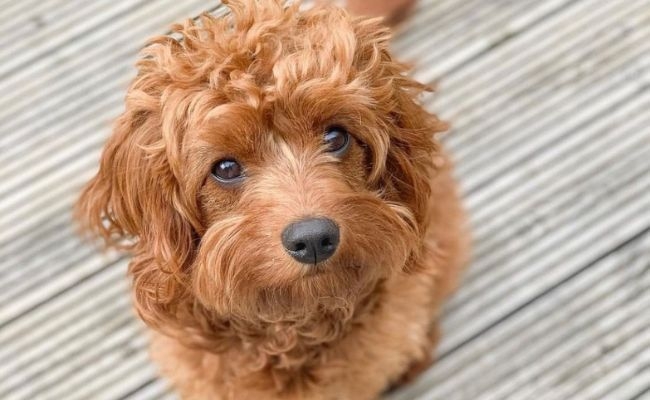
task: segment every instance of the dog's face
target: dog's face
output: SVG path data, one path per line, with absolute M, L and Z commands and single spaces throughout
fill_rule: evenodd
M 84 192 L 79 207 L 81 217 L 109 240 L 134 238 L 132 267 L 138 308 L 146 321 L 155 324 L 197 307 L 225 316 L 276 318 L 299 309 L 311 309 L 332 297 L 351 304 L 380 280 L 402 271 L 418 246 L 426 225 L 433 157 L 437 148 L 432 136 L 443 124 L 416 105 L 411 97 L 422 87 L 405 76 L 405 68 L 389 57 L 387 32 L 378 21 L 354 19 L 338 8 L 324 7 L 300 13 L 295 5 L 285 9 L 274 1 L 232 1 L 232 16 L 225 18 L 204 17 L 199 25 L 188 23 L 176 29 L 183 39 L 155 38 L 139 64 L 139 74 L 129 90 L 125 110 L 103 154 L 100 171 Z

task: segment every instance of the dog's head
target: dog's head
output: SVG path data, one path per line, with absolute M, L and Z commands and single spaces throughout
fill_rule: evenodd
M 178 319 L 180 314 L 200 310 L 222 316 L 279 318 L 333 299 L 353 303 L 375 283 L 405 269 L 426 228 L 433 155 L 439 150 L 432 136 L 444 126 L 412 100 L 424 87 L 407 77 L 405 67 L 389 55 L 389 32 L 379 21 L 352 17 L 334 6 L 321 6 L 301 12 L 296 4 L 286 7 L 276 1 L 232 0 L 230 15 L 220 18 L 205 15 L 196 23 L 190 21 L 173 29 L 179 37 L 158 37 L 151 41 L 138 65 L 139 73 L 127 93 L 126 108 L 104 150 L 99 171 L 84 191 L 77 210 L 82 221 L 113 245 L 127 244 L 135 255 L 131 266 L 137 307 L 145 321 L 157 327 Z

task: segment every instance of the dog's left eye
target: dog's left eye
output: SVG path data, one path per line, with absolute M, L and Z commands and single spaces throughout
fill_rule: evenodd
M 235 183 L 240 181 L 243 177 L 243 169 L 237 161 L 233 159 L 224 159 L 216 162 L 213 166 L 211 172 L 213 177 L 218 181 L 222 183 Z
M 328 152 L 334 153 L 336 156 L 340 156 L 344 154 L 348 147 L 350 139 L 349 134 L 346 129 L 340 126 L 331 126 L 326 129 L 324 136 L 324 143 L 326 144 Z

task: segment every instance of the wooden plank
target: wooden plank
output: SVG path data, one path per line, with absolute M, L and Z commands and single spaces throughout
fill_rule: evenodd
M 94 365 L 98 365 L 110 368 L 121 364 L 129 352 L 129 343 L 135 340 L 138 336 L 138 330 L 129 318 L 123 315 L 113 317 L 103 328 L 86 332 L 74 346 L 69 344 L 55 354 L 40 362 L 31 365 L 28 374 L 17 374 L 10 376 L 5 384 L 12 390 L 11 397 L 16 398 L 32 398 L 50 390 L 52 386 L 66 382 L 72 377 L 78 376 L 81 372 Z
M 43 59 L 49 55 L 51 51 L 61 47 L 68 46 L 73 42 L 85 36 L 98 27 L 110 24 L 112 20 L 136 11 L 145 4 L 145 0 L 138 0 L 131 2 L 117 2 L 113 3 L 97 2 L 91 3 L 86 7 L 80 7 L 73 13 L 52 25 L 46 26 L 37 32 L 35 36 L 26 40 L 14 41 L 0 51 L 0 57 L 9 60 L 0 66 L 0 80 L 10 76 L 34 60 Z
M 166 394 L 170 391 L 169 386 L 166 382 L 160 379 L 155 379 L 153 382 L 149 383 L 144 387 L 136 392 L 127 397 L 131 400 L 154 400 L 163 398 Z
M 609 37 L 620 37 L 622 29 L 620 25 L 627 18 L 643 9 L 644 2 L 630 1 L 626 7 L 617 7 L 616 3 L 606 3 L 599 7 L 594 7 L 591 1 L 577 1 L 568 5 L 562 12 L 549 17 L 542 21 L 533 29 L 526 30 L 506 43 L 493 49 L 478 60 L 464 65 L 460 68 L 446 75 L 440 83 L 441 90 L 446 91 L 446 95 L 438 100 L 436 105 L 444 110 L 452 107 L 450 116 L 455 120 L 461 117 L 461 122 L 474 120 L 471 113 L 479 110 L 492 111 L 511 106 L 521 106 L 521 102 L 513 103 L 505 101 L 509 96 L 534 88 L 539 91 L 545 88 L 544 81 L 559 74 L 563 76 L 571 70 L 570 66 L 586 56 L 599 58 L 602 44 Z M 468 141 L 467 135 L 463 135 L 449 141 L 464 143 Z
M 483 208 L 493 208 L 493 212 L 485 215 L 474 222 L 477 241 L 475 252 L 477 258 L 481 260 L 470 272 L 466 282 L 471 282 L 486 271 L 485 266 L 495 263 L 500 255 L 494 251 L 496 247 L 503 246 L 541 218 L 540 209 L 545 209 L 552 205 L 557 209 L 570 206 L 575 201 L 576 193 L 589 191 L 593 185 L 593 177 L 605 168 L 624 161 L 628 155 L 634 154 L 647 143 L 643 135 L 638 134 L 650 122 L 645 114 L 635 112 L 642 109 L 647 103 L 649 94 L 644 94 L 645 100 L 639 98 L 638 107 L 634 106 L 623 108 L 620 114 L 614 113 L 611 118 L 602 119 L 602 124 L 595 124 L 587 133 L 585 141 L 581 140 L 576 144 L 570 139 L 561 142 L 547 155 L 557 151 L 559 155 L 547 158 L 548 164 L 534 162 L 521 168 L 521 183 L 506 189 L 496 196 L 485 201 Z M 519 171 L 513 171 L 514 176 L 519 175 Z M 480 209 L 474 215 L 481 215 Z M 472 295 L 472 291 L 467 291 L 467 295 Z M 583 135 L 575 135 L 571 138 L 576 138 Z M 501 184 L 496 180 L 495 186 Z M 541 187 L 545 190 L 535 190 Z
M 486 23 L 486 21 L 468 21 L 465 29 L 445 42 L 442 47 L 435 52 L 421 52 L 426 56 L 418 58 L 417 63 L 423 67 L 416 68 L 415 77 L 426 83 L 433 83 L 440 77 L 454 70 L 468 61 L 478 57 L 502 42 L 514 36 L 518 35 L 529 27 L 563 9 L 569 4 L 569 0 L 549 0 L 542 2 L 535 2 L 528 4 L 521 2 L 511 3 L 508 8 L 498 13 Z
M 17 41 L 22 41 L 37 34 L 43 27 L 58 22 L 84 4 L 83 0 L 70 0 L 68 1 L 26 1 L 16 2 L 12 1 L 7 7 L 1 7 L 2 11 L 0 15 L 0 35 L 8 44 Z M 13 6 L 22 6 L 21 10 L 16 10 Z
M 421 0 L 410 22 L 400 27 L 393 47 L 401 55 L 419 62 L 414 75 L 428 82 L 440 81 L 440 94 L 425 97 L 426 105 L 453 121 L 455 131 L 444 139 L 458 161 L 458 172 L 476 234 L 476 259 L 462 289 L 446 309 L 440 362 L 414 385 L 390 397 L 396 399 L 606 398 L 625 399 L 648 397 L 648 280 L 648 228 L 650 224 L 650 151 L 648 71 L 650 0 L 599 3 L 595 0 L 509 1 Z M 125 260 L 112 253 L 101 257 L 74 236 L 69 210 L 82 183 L 94 172 L 99 151 L 121 106 L 124 87 L 134 72 L 131 66 L 145 36 L 165 30 L 165 25 L 213 5 L 202 1 L 175 3 L 169 1 L 101 3 L 27 2 L 10 3 L 0 16 L 0 32 L 16 39 L 0 49 L 0 54 L 19 51 L 18 57 L 1 66 L 0 90 L 13 96 L 0 98 L 0 342 L 8 344 L 0 348 L 0 397 L 12 399 L 173 398 L 146 359 L 146 340 L 130 310 Z M 4 20 L 4 11 L 25 13 Z
M 7 324 L 35 307 L 39 307 L 45 302 L 93 276 L 104 269 L 109 268 L 115 263 L 117 258 L 106 255 L 98 255 L 74 266 L 63 274 L 58 275 L 52 279 L 45 285 L 41 286 L 38 291 L 31 291 L 7 304 L 3 304 L 2 314 L 0 314 L 0 325 Z
M 14 265 L 13 261 L 18 259 L 12 258 L 18 254 L 29 257 L 31 255 L 39 256 L 38 250 L 40 246 L 33 244 L 33 240 L 43 239 L 47 238 L 56 240 L 57 234 L 62 232 L 56 228 L 64 229 L 65 225 L 69 228 L 72 224 L 70 213 L 71 203 L 60 205 L 54 203 L 48 213 L 44 213 L 48 218 L 26 229 L 14 231 L 15 237 L 8 236 L 4 242 L 0 242 L 0 256 L 5 261 L 0 263 L 3 268 L 9 268 Z M 68 235 L 68 240 L 73 240 L 72 235 Z
M 67 399 L 74 400 L 109 398 L 121 398 L 126 394 L 138 387 L 144 382 L 151 380 L 155 377 L 155 370 L 149 361 L 146 351 L 146 341 L 142 335 L 134 337 L 128 344 L 128 350 L 118 362 L 119 368 L 115 368 L 116 362 L 110 356 L 95 361 L 91 364 L 83 367 L 82 373 L 75 374 L 63 385 L 58 385 L 48 389 L 48 394 L 53 400 L 65 395 Z
M 596 386 L 595 384 L 584 393 L 579 394 L 584 395 L 587 400 L 603 398 L 603 396 L 614 399 L 627 399 L 640 400 L 650 398 L 650 358 L 648 347 L 640 352 L 641 361 L 635 364 L 627 363 L 617 368 L 613 373 L 623 374 L 627 377 L 616 379 L 615 383 L 609 391 L 597 392 L 592 389 Z M 602 378 L 596 383 L 605 382 L 610 383 L 609 375 L 603 379 Z
M 53 231 L 46 232 L 43 240 L 39 242 L 37 248 L 31 248 L 32 252 L 23 252 L 19 250 L 15 253 L 9 253 L 5 257 L 5 262 L 0 264 L 0 276 L 2 280 L 0 283 L 0 292 L 9 287 L 12 287 L 20 282 L 27 275 L 33 278 L 37 274 L 48 264 L 53 268 L 67 259 L 76 255 L 87 255 L 91 251 L 93 255 L 97 249 L 87 249 L 82 248 L 83 244 L 79 241 L 74 240 L 75 234 L 74 230 L 70 228 L 71 223 L 69 218 L 65 218 L 64 222 L 55 226 L 54 229 L 59 231 L 60 235 L 55 235 Z M 13 269 L 9 264 L 8 258 L 11 257 Z M 20 265 L 20 268 L 15 268 L 16 265 Z M 47 258 L 42 256 L 47 254 Z M 69 240 L 60 240 L 66 238 Z
M 456 332 L 447 345 L 453 348 L 524 304 L 547 287 L 571 274 L 573 269 L 580 266 L 649 226 L 650 221 L 646 211 L 650 205 L 650 168 L 644 168 L 638 167 L 633 179 L 635 184 L 619 189 L 618 193 L 604 192 L 601 197 L 577 198 L 573 207 L 557 210 L 553 209 L 527 232 L 512 240 L 508 247 L 497 249 L 502 254 L 507 254 L 509 258 L 504 257 L 500 263 L 503 267 L 502 271 L 494 271 L 490 278 L 494 285 L 487 285 L 479 301 L 474 301 L 454 310 L 446 320 L 446 325 L 451 328 L 463 327 L 463 333 Z M 650 153 L 646 153 L 637 162 L 645 163 Z
M 443 21 L 436 21 L 435 15 L 440 11 L 434 2 L 423 2 L 422 11 L 429 19 L 425 24 L 410 26 L 408 30 L 402 31 L 400 37 L 396 38 L 394 49 L 404 60 L 414 62 L 416 68 L 429 65 L 422 63 L 423 54 L 432 55 L 431 51 L 438 56 L 444 54 L 446 49 L 460 41 L 468 39 L 472 35 L 479 36 L 486 32 L 492 32 L 496 21 L 505 21 L 528 8 L 534 7 L 535 2 L 530 0 L 507 4 L 497 1 L 487 3 L 483 2 L 470 1 L 454 4 L 455 8 L 439 16 Z M 447 26 L 441 26 L 441 22 L 446 22 Z
M 87 82 L 95 86 L 94 78 L 101 77 L 109 70 L 132 68 L 136 51 L 144 45 L 146 37 L 154 32 L 164 32 L 169 24 L 179 19 L 181 15 L 188 16 L 195 15 L 206 7 L 206 1 L 196 0 L 171 6 L 162 2 L 148 2 L 148 5 L 136 12 L 126 15 L 110 24 L 104 26 L 63 47 L 58 48 L 53 55 L 35 61 L 11 76 L 0 80 L 0 90 L 16 93 L 11 102 L 5 98 L 0 100 L 0 122 L 14 122 L 7 116 L 19 114 L 18 110 L 29 113 L 41 109 L 41 104 L 46 105 L 51 100 L 77 93 L 76 99 L 85 92 L 77 90 L 81 87 L 88 88 Z M 21 124 L 9 126 L 8 134 L 0 138 L 0 149 L 25 137 L 15 134 L 13 128 L 20 127 L 26 121 L 38 122 L 43 119 L 47 120 L 50 114 L 40 114 L 41 118 L 37 121 L 32 119 L 18 120 Z M 132 74 L 123 74 L 121 80 L 109 74 L 111 84 L 124 83 Z M 66 103 L 61 103 L 49 110 L 56 110 L 60 107 L 64 107 Z M 109 47 L 98 46 L 97 43 L 110 43 Z
M 52 300 L 47 305 L 29 313 L 23 314 L 19 319 L 1 331 L 3 342 L 8 345 L 0 350 L 0 359 L 2 363 L 0 370 L 0 376 L 5 377 L 11 375 L 12 371 L 20 370 L 36 360 L 44 358 L 62 344 L 72 340 L 82 332 L 99 323 L 114 311 L 116 306 L 123 311 L 128 304 L 129 298 L 128 284 L 124 278 L 124 268 L 113 268 L 101 275 L 102 280 L 96 279 L 92 282 L 81 285 L 65 298 Z M 39 326 L 38 330 L 32 331 L 34 326 Z
M 621 335 L 638 323 L 648 324 L 647 318 L 640 318 L 650 299 L 650 293 L 647 280 L 630 285 L 631 280 L 643 275 L 650 265 L 650 234 L 646 233 L 605 258 L 508 320 L 500 327 L 487 333 L 452 357 L 442 359 L 436 368 L 431 369 L 421 381 L 391 400 L 432 398 L 459 399 L 479 398 L 483 399 L 536 398 L 559 388 L 543 380 L 553 376 L 567 376 L 579 361 L 579 357 L 593 357 L 595 351 L 607 348 L 618 351 L 619 341 L 611 339 Z M 642 335 L 636 349 L 644 349 Z M 550 398 L 584 398 L 558 395 Z M 596 365 L 603 360 L 597 357 L 591 360 Z

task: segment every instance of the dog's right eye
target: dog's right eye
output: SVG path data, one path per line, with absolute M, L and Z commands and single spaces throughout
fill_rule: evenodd
M 344 128 L 340 126 L 334 125 L 336 126 L 331 126 L 326 129 L 323 140 L 327 147 L 327 151 L 339 157 L 341 157 L 346 151 L 348 147 L 350 140 L 348 131 Z
M 242 180 L 244 176 L 243 173 L 243 169 L 237 161 L 233 159 L 223 159 L 216 162 L 213 166 L 211 172 L 213 177 L 219 182 L 229 184 L 236 183 Z

